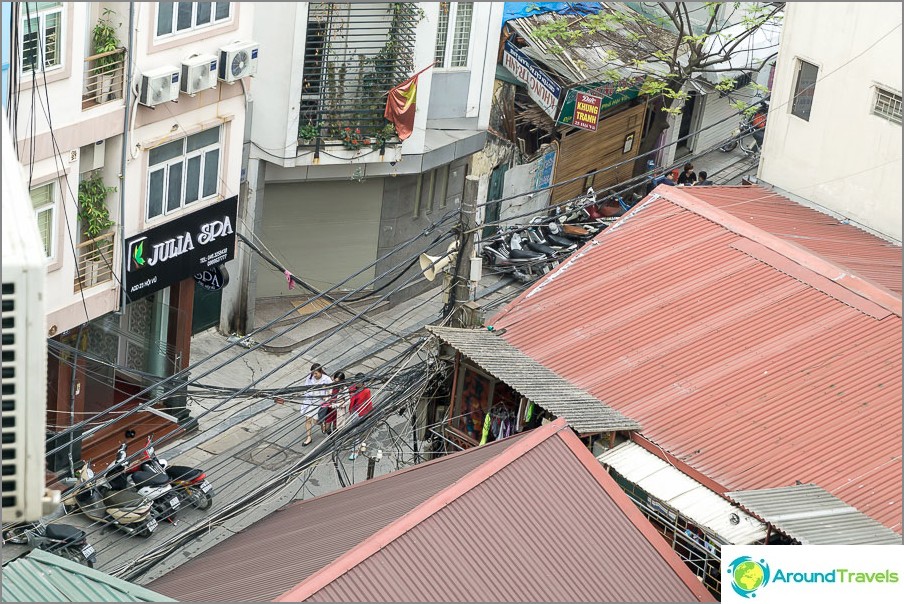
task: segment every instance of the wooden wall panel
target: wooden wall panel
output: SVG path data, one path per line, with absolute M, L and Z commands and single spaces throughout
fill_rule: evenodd
M 646 104 L 641 104 L 602 118 L 597 132 L 583 131 L 574 132 L 563 137 L 555 169 L 555 183 L 561 182 L 616 163 L 635 158 L 639 149 Z M 595 174 L 592 185 L 598 193 L 632 177 L 634 162 L 629 161 L 620 167 Z M 584 179 L 580 178 L 574 182 L 554 189 L 551 204 L 577 197 L 586 192 Z M 623 153 L 624 138 L 633 131 L 634 135 L 633 147 L 629 153 Z

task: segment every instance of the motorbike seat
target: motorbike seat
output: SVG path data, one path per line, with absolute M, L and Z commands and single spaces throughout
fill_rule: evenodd
M 170 479 L 184 481 L 192 481 L 199 477 L 202 473 L 202 471 L 195 468 L 184 466 L 168 466 L 165 471 L 167 475 Z
M 547 245 L 539 243 L 532 242 L 528 242 L 527 246 L 529 250 L 546 255 L 552 257 L 556 255 L 557 251 Z
M 45 535 L 52 540 L 75 542 L 80 541 L 86 537 L 86 533 L 78 528 L 69 525 L 61 524 L 49 524 L 46 528 Z
M 140 470 L 133 473 L 132 476 L 135 485 L 141 488 L 148 487 L 158 487 L 167 485 L 169 482 L 169 477 L 164 473 L 160 473 Z
M 108 507 L 127 508 L 141 507 L 147 503 L 144 497 L 133 491 L 117 491 L 108 495 L 104 501 Z
M 510 258 L 514 259 L 525 260 L 537 260 L 541 259 L 545 257 L 545 255 L 540 253 L 522 250 L 512 249 L 510 252 Z

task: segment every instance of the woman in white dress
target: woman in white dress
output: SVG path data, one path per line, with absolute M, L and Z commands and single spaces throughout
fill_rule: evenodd
M 311 371 L 305 379 L 304 386 L 309 387 L 323 385 L 325 388 L 312 388 L 306 391 L 302 398 L 301 409 L 301 414 L 305 417 L 306 439 L 302 444 L 304 446 L 311 444 L 313 429 L 321 404 L 327 400 L 330 394 L 330 389 L 326 386 L 332 383 L 332 379 L 329 376 L 324 374 L 322 365 L 316 363 L 311 366 Z
M 340 430 L 345 424 L 348 418 L 349 410 L 350 396 L 348 386 L 341 385 L 339 386 L 334 386 L 332 393 L 333 395 L 332 405 L 335 412 L 335 427 Z M 342 382 L 346 380 L 344 372 L 339 371 L 333 377 L 333 382 Z

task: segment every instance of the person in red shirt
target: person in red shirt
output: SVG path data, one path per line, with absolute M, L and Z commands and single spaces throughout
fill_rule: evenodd
M 354 381 L 352 385 L 349 389 L 350 397 L 349 410 L 350 414 L 356 414 L 363 418 L 373 410 L 371 390 L 364 385 L 363 381 L 366 376 L 362 373 L 357 373 L 354 377 Z M 356 441 L 351 454 L 350 453 L 349 460 L 355 460 L 360 442 Z

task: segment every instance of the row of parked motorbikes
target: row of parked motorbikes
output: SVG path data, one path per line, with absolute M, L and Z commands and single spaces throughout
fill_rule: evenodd
M 482 241 L 482 256 L 486 264 L 497 272 L 509 274 L 525 284 L 538 276 L 549 272 L 564 259 L 627 211 L 638 201 L 639 196 L 633 195 L 627 200 L 618 193 L 610 193 L 600 196 L 590 187 L 584 197 L 577 198 L 572 204 L 557 208 L 553 215 L 532 217 L 527 225 L 498 227 L 494 236 Z
M 75 485 L 62 495 L 63 508 L 67 514 L 79 512 L 97 524 L 114 527 L 130 535 L 149 537 L 162 522 L 177 523 L 176 515 L 179 509 L 188 506 L 207 511 L 213 504 L 214 491 L 203 470 L 186 466 L 172 466 L 156 455 L 151 435 L 146 446 L 134 463 L 128 460 L 125 443 L 121 444 L 114 459 L 102 474 L 96 476 L 92 469 L 90 460 L 85 462 L 79 471 Z M 17 525 L 2 531 L 3 541 L 38 548 L 91 567 L 96 564 L 96 551 L 88 541 L 86 532 L 74 526 L 41 520 Z

